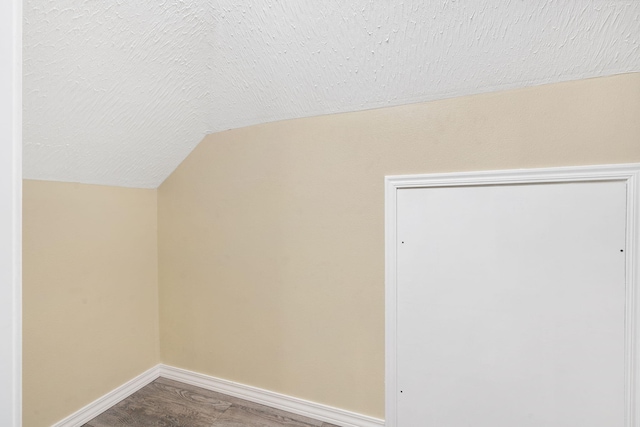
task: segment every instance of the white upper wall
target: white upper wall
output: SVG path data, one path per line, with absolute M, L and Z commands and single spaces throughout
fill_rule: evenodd
M 138 187 L 158 187 L 207 133 L 271 121 L 381 107 L 568 80 L 640 71 L 640 0 L 529 0 L 349 1 L 284 0 L 280 1 L 196 0 L 153 2 L 135 1 L 25 0 L 24 53 L 24 173 L 26 178 Z

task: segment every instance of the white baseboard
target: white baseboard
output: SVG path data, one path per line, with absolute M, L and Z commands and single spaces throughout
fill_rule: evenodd
M 345 427 L 380 427 L 386 425 L 383 420 L 316 403 L 258 388 L 170 366 L 159 364 L 136 377 L 69 416 L 53 425 L 52 427 L 79 427 L 99 415 L 103 412 L 161 376 L 170 379 L 232 396 L 256 403 L 315 419 L 332 424 Z
M 377 427 L 384 426 L 384 420 L 379 419 L 328 406 L 285 395 L 262 389 L 178 368 L 165 365 L 159 365 L 159 376 L 206 389 L 222 393 L 256 403 L 293 413 L 343 427 Z
M 52 427 L 77 427 L 81 426 L 111 407 L 153 381 L 159 377 L 160 369 L 160 365 L 157 365 L 146 371 L 129 381 L 91 403 L 69 416 L 53 425 Z

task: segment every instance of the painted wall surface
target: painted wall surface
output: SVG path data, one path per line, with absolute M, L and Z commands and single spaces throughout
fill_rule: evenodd
M 157 191 L 26 180 L 24 186 L 24 426 L 42 427 L 51 425 L 158 363 L 157 232 Z
M 640 74 L 630 74 L 384 109 L 285 121 L 212 134 L 206 138 L 158 190 L 161 358 L 164 363 L 377 417 L 384 417 L 384 175 L 399 174 L 640 162 Z

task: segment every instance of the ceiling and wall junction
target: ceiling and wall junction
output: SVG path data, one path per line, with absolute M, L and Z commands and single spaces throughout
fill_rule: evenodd
M 61 0 L 51 1 L 24 0 L 24 178 L 147 188 L 157 188 L 206 134 L 266 122 L 411 103 L 512 88 L 630 72 L 640 71 L 640 2 L 632 0 L 549 0 L 532 2 L 519 0 L 349 1 L 276 0 L 257 2 L 233 0 L 168 0 L 164 2 L 128 2 Z

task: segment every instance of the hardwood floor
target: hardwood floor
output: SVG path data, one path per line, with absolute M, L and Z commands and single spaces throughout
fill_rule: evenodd
M 84 427 L 148 427 L 152 426 L 173 427 L 303 427 L 337 427 L 326 423 L 211 391 L 163 378 L 159 378 L 84 425 Z

